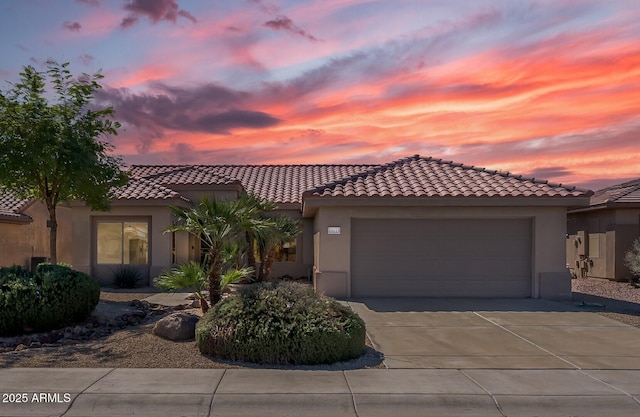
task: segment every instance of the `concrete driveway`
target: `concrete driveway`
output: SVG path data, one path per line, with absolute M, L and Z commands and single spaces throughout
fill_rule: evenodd
M 385 355 L 385 363 L 389 368 L 420 369 L 434 368 L 445 369 L 573 369 L 640 370 L 640 329 L 607 318 L 592 312 L 582 311 L 571 305 L 543 300 L 528 299 L 520 300 L 424 299 L 380 298 L 351 300 L 347 303 L 366 321 L 368 335 L 376 348 Z

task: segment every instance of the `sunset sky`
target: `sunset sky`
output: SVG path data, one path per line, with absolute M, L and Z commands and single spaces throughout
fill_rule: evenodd
M 42 70 L 47 59 L 69 63 L 74 74 L 103 72 L 100 103 L 112 104 L 123 127 L 119 135 L 110 139 L 127 164 L 216 164 L 383 163 L 418 154 L 595 189 L 640 176 L 640 2 L 636 0 L 446 0 L 442 1 L 284 0 L 208 1 L 184 0 L 3 0 L 0 4 L 0 89 L 7 90 L 26 64 Z

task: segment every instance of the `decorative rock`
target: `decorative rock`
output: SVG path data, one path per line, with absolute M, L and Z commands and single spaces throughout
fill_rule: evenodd
M 0 351 L 20 351 L 31 348 L 48 347 L 57 347 L 81 343 L 101 338 L 110 335 L 119 328 L 124 328 L 134 325 L 138 325 L 145 321 L 149 316 L 165 314 L 171 311 L 170 307 L 135 300 L 130 304 L 138 309 L 113 318 L 93 317 L 83 323 L 54 330 L 48 332 L 17 336 L 9 338 L 0 338 Z M 192 331 L 190 338 L 194 337 L 195 331 Z
M 131 313 L 132 315 L 141 319 L 143 319 L 147 316 L 147 312 L 143 310 L 138 310 Z
M 195 326 L 199 319 L 199 317 L 195 315 L 186 313 L 174 313 L 161 319 L 157 322 L 153 329 L 153 334 L 170 340 L 190 340 L 195 338 Z

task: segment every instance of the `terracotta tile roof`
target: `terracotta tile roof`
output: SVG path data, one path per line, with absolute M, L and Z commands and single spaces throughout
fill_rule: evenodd
M 554 197 L 587 196 L 590 192 L 534 179 L 460 164 L 416 155 L 384 165 L 347 164 L 343 165 L 141 165 L 131 166 L 130 173 L 136 181 L 121 191 L 118 198 L 179 198 L 179 194 L 170 188 L 176 185 L 198 184 L 203 185 L 239 184 L 248 192 L 281 204 L 301 204 L 304 196 L 360 197 L 376 197 L 398 196 L 407 197 Z
M 30 204 L 31 200 L 29 199 L 23 199 L 17 198 L 15 194 L 11 192 L 0 192 L 0 219 L 3 219 L 13 221 L 31 221 L 30 217 L 21 212 Z
M 191 166 L 185 165 L 163 166 L 132 166 L 130 172 L 132 176 L 143 178 L 170 188 L 172 185 L 189 183 L 187 179 L 193 180 L 192 184 L 224 184 L 239 183 L 246 191 L 257 195 L 262 198 L 273 200 L 281 204 L 293 203 L 299 205 L 302 201 L 302 195 L 304 191 L 372 168 L 374 165 L 355 165 L 199 165 Z
M 230 184 L 236 182 L 231 178 L 220 174 L 210 167 L 206 166 L 199 166 L 139 166 L 133 167 L 131 172 L 134 176 L 146 179 L 165 186 L 176 185 L 215 185 Z
M 380 166 L 374 167 L 368 170 L 307 191 L 304 195 L 342 197 L 550 197 L 587 196 L 590 191 L 564 187 L 560 184 L 551 184 L 547 182 L 510 174 L 478 168 L 440 159 L 426 158 L 417 155 Z
M 179 199 L 187 200 L 175 191 L 146 179 L 133 177 L 129 181 L 128 185 L 114 189 L 114 198 L 117 200 L 156 200 Z
M 273 200 L 279 203 L 301 203 L 303 191 L 370 169 L 371 165 L 261 165 L 234 166 L 230 165 L 214 167 L 220 172 L 230 177 L 236 178 L 243 184 L 246 191 L 257 195 L 263 198 Z
M 604 188 L 595 192 L 590 201 L 590 205 L 594 206 L 610 204 L 623 203 L 640 204 L 640 178 L 634 180 Z

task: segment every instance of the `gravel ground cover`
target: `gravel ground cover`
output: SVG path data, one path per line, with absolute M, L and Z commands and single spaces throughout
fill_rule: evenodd
M 573 304 L 588 311 L 592 311 L 615 320 L 640 328 L 640 288 L 634 286 L 627 282 L 619 282 L 600 279 L 588 278 L 581 278 L 572 280 Z
M 121 329 L 106 337 L 84 343 L 66 346 L 34 348 L 0 353 L 0 367 L 89 367 L 156 368 L 229 368 L 258 367 L 251 364 L 221 361 L 201 354 L 193 341 L 183 342 L 173 342 L 155 336 L 150 332 L 154 324 L 161 316 L 154 316 L 142 324 Z M 636 288 L 625 282 L 615 282 L 597 279 L 582 278 L 572 280 L 573 299 L 569 303 L 581 309 L 599 314 L 640 328 L 640 288 Z M 355 360 L 329 365 L 290 367 L 297 369 L 319 369 L 336 370 L 383 367 L 380 354 L 368 346 L 365 355 Z M 149 297 L 151 289 L 126 291 L 103 289 L 100 301 L 127 306 L 133 301 Z M 200 310 L 190 310 L 196 314 Z

